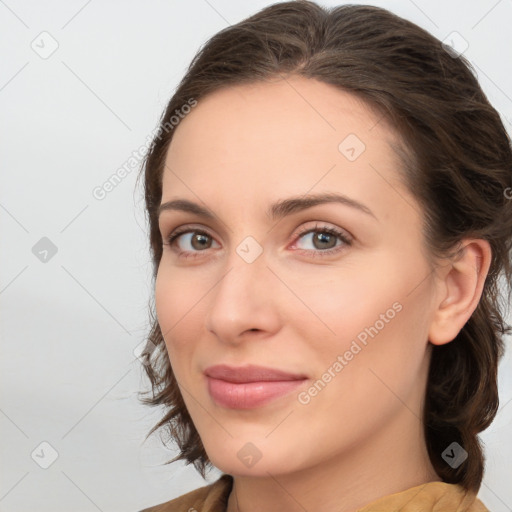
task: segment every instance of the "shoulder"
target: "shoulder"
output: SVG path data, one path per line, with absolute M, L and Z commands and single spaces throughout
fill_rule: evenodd
M 399 510 L 403 512 L 444 512 L 448 511 L 459 512 L 490 512 L 480 500 L 479 500 L 474 492 L 468 491 L 459 485 L 435 481 L 413 487 L 406 490 L 383 497 L 358 510 L 358 512 L 380 512 L 384 510 Z
M 139 512 L 172 512 L 176 511 L 183 512 L 225 512 L 229 495 L 233 484 L 233 478 L 227 474 L 223 474 L 220 478 L 211 484 L 197 489 L 164 503 L 150 507 Z

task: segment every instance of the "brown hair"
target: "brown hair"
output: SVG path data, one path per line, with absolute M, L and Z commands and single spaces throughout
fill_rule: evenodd
M 445 256 L 458 248 L 462 239 L 468 237 L 487 239 L 491 246 L 492 260 L 481 299 L 474 313 L 453 341 L 445 345 L 433 347 L 423 418 L 426 443 L 431 461 L 437 473 L 445 482 L 458 483 L 469 490 L 478 491 L 483 476 L 484 457 L 477 434 L 489 426 L 498 410 L 497 367 L 503 352 L 503 337 L 512 330 L 505 322 L 498 285 L 501 273 L 505 278 L 504 306 L 510 303 L 512 224 L 512 187 L 512 154 L 510 141 L 499 115 L 486 98 L 465 58 L 447 51 L 437 39 L 416 25 L 381 8 L 349 5 L 328 9 L 311 2 L 300 0 L 275 4 L 213 36 L 197 54 L 166 108 L 142 169 L 155 278 L 162 252 L 162 241 L 158 226 L 157 211 L 162 195 L 162 176 L 166 154 L 175 128 L 176 111 L 214 91 L 233 85 L 295 75 L 318 80 L 357 95 L 384 115 L 401 136 L 403 143 L 404 181 L 422 206 L 424 217 L 424 238 L 432 256 Z M 140 401 L 155 406 L 164 405 L 166 413 L 147 435 L 163 427 L 180 449 L 179 455 L 166 463 L 181 459 L 193 464 L 204 477 L 206 467 L 211 464 L 183 401 L 170 365 L 162 335 L 151 303 L 150 307 L 152 324 L 143 358 L 144 366 L 152 386 L 151 397 Z M 442 453 L 455 440 L 469 453 L 466 461 L 454 469 L 443 460 Z

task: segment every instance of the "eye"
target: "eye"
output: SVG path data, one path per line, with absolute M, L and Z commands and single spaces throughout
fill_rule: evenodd
M 197 256 L 193 253 L 197 253 L 213 247 L 218 247 L 219 245 L 207 231 L 197 228 L 193 229 L 189 227 L 183 227 L 176 230 L 167 237 L 167 244 L 173 248 L 177 246 L 178 256 L 191 257 Z
M 331 226 L 321 226 L 317 224 L 313 227 L 302 228 L 295 236 L 295 241 L 292 248 L 309 255 L 316 256 L 334 254 L 348 246 L 352 245 L 352 239 L 346 232 Z M 189 226 L 185 226 L 175 230 L 166 238 L 167 242 L 163 245 L 168 245 L 177 253 L 179 257 L 187 258 L 200 257 L 200 253 L 212 248 L 221 247 L 208 232 L 199 228 L 193 228 Z
M 294 243 L 294 246 L 300 250 L 314 255 L 321 254 L 330 254 L 335 253 L 352 244 L 352 240 L 345 232 L 331 226 L 321 226 L 317 225 L 312 228 L 305 228 L 300 231 L 297 236 L 299 241 Z

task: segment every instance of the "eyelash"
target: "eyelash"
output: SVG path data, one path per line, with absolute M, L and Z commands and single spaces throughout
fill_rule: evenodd
M 332 255 L 347 247 L 351 246 L 353 242 L 344 232 L 336 228 L 328 226 L 319 226 L 318 224 L 313 228 L 302 228 L 295 236 L 296 241 L 310 233 L 326 233 L 334 236 L 338 238 L 342 241 L 342 244 L 326 250 L 316 250 L 296 249 L 301 253 L 306 253 L 314 257 L 321 257 L 325 255 Z M 202 229 L 185 226 L 176 230 L 167 237 L 166 236 L 167 243 L 163 245 L 167 245 L 172 246 L 179 236 L 187 233 L 191 233 L 204 235 L 213 239 L 213 237 L 206 231 Z M 200 257 L 200 253 L 205 251 L 180 251 L 177 256 L 184 258 L 191 258 Z
M 324 250 L 317 249 L 319 250 L 296 249 L 302 253 L 306 253 L 315 257 L 321 257 L 325 255 L 332 255 L 352 245 L 352 240 L 345 232 L 330 226 L 322 226 L 317 224 L 314 228 L 309 227 L 303 228 L 295 235 L 296 240 L 298 240 L 307 234 L 312 233 L 326 233 L 334 236 L 340 239 L 342 243 L 332 248 Z

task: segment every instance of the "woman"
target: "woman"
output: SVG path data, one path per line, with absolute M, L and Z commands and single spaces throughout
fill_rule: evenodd
M 166 406 L 166 415 L 153 429 L 166 428 L 181 450 L 177 458 L 194 464 L 201 474 L 212 464 L 225 474 L 214 483 L 146 511 L 258 511 L 486 511 L 476 496 L 485 465 L 477 434 L 490 424 L 498 408 L 496 373 L 507 329 L 499 303 L 498 282 L 501 275 L 509 287 L 511 275 L 512 201 L 512 146 L 497 112 L 489 103 L 465 61 L 419 27 L 382 9 L 368 6 L 344 6 L 329 10 L 307 1 L 276 4 L 214 36 L 196 56 L 165 111 L 143 169 L 152 254 L 155 262 L 155 317 L 145 354 L 145 367 L 154 389 L 146 403 Z

